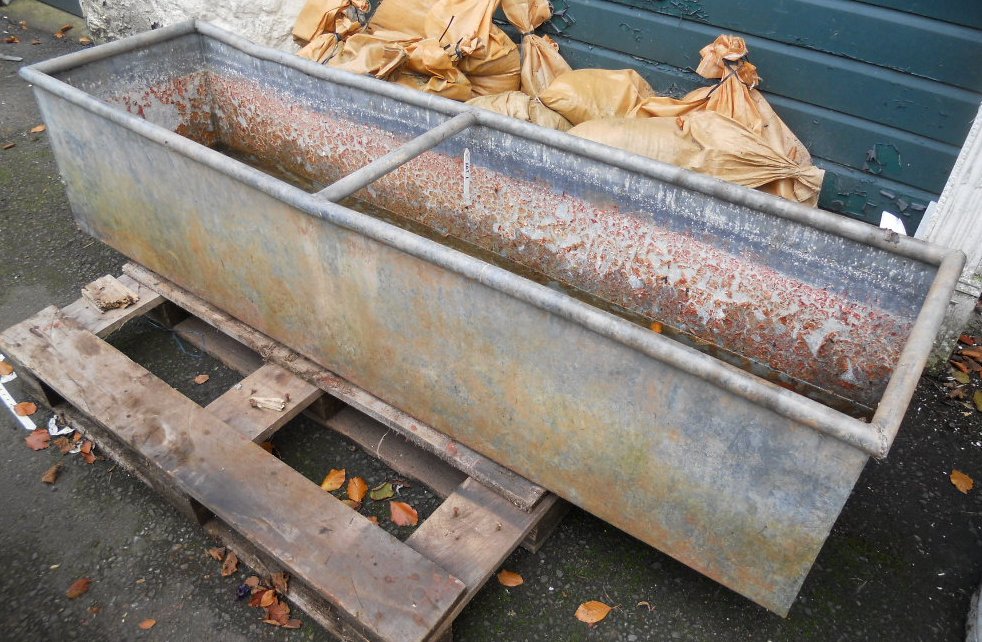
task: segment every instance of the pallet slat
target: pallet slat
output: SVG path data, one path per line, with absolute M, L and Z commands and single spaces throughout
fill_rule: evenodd
M 194 498 L 265 553 L 285 562 L 290 573 L 327 598 L 352 625 L 369 635 L 387 640 L 423 640 L 445 621 L 466 590 L 461 581 L 401 543 L 253 443 L 51 306 L 0 335 L 0 346 L 98 424 L 104 426 L 170 478 L 180 490 Z

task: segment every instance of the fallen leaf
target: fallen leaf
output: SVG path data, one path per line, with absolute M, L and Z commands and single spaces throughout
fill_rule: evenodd
M 47 130 L 46 129 L 46 125 L 42 124 L 41 124 L 34 127 L 30 130 L 30 133 L 42 133 Z
M 257 592 L 254 592 L 249 602 L 249 606 L 253 608 L 259 608 L 261 599 L 265 594 L 265 589 L 260 588 Z
M 82 434 L 78 432 L 75 432 L 72 437 L 73 442 L 77 443 L 82 440 Z
M 221 574 L 224 577 L 230 576 L 236 572 L 238 564 L 238 560 L 236 554 L 229 550 L 222 565 Z
M 974 346 L 979 341 L 975 337 L 967 334 L 963 334 L 959 336 L 959 342 L 964 343 L 970 346 Z
M 91 38 L 90 38 L 86 36 L 83 36 L 78 39 L 79 44 L 83 45 L 83 46 L 91 44 L 92 42 Z
M 390 517 L 392 522 L 399 526 L 416 526 L 418 523 L 418 514 L 416 510 L 406 503 L 398 501 L 390 501 Z
M 270 589 L 264 592 L 260 600 L 260 607 L 268 607 L 272 605 L 276 600 L 276 590 Z
M 611 607 L 599 601 L 588 601 L 581 604 L 575 612 L 575 617 L 579 620 L 588 624 L 595 624 L 603 620 L 610 613 Z
M 72 29 L 73 25 L 69 24 L 65 24 L 57 31 L 53 35 L 55 38 L 60 39 L 64 37 L 66 33 Z
M 968 366 L 969 370 L 973 372 L 982 372 L 982 366 L 979 362 L 972 358 L 968 356 L 964 357 L 964 361 Z
M 969 357 L 978 359 L 982 359 L 982 347 L 974 347 L 970 348 L 965 348 L 960 350 L 959 354 Z
M 27 30 L 28 28 L 28 22 L 25 20 L 20 20 L 18 24 L 22 31 L 23 30 Z
M 284 595 L 288 592 L 289 574 L 284 572 L 280 572 L 271 574 L 271 581 L 274 587 L 279 593 Z
M 66 592 L 66 596 L 70 599 L 76 599 L 88 591 L 90 587 L 91 582 L 90 578 L 84 577 L 77 580 L 70 586 Z
M 3 145 L 2 149 L 4 150 L 8 150 L 16 147 L 16 143 L 7 143 Z
M 91 605 L 88 609 L 89 612 L 94 615 L 98 615 L 101 611 L 103 607 L 96 605 L 92 606 Z
M 49 468 L 44 474 L 41 479 L 42 483 L 49 484 L 53 484 L 56 482 L 61 466 L 56 463 Z
M 347 492 L 348 498 L 360 504 L 363 500 L 368 490 L 367 484 L 363 478 L 359 477 L 355 477 L 348 480 Z
M 346 473 L 345 469 L 331 469 L 330 471 L 321 484 L 322 489 L 329 492 L 339 489 L 344 484 Z
M 970 375 L 966 372 L 962 372 L 959 370 L 954 370 L 954 369 L 950 371 L 951 376 L 959 383 L 964 384 L 968 384 L 970 381 Z
M 954 469 L 950 475 L 951 482 L 961 493 L 966 494 L 974 487 L 974 480 L 968 475 L 961 471 Z
M 13 373 L 14 369 L 12 365 L 5 361 L 0 361 L 0 376 L 7 376 Z
M 251 588 L 257 587 L 260 582 L 260 578 L 257 576 L 249 576 L 243 583 Z
M 499 583 L 507 587 L 516 587 L 522 585 L 524 581 L 523 577 L 519 574 L 514 572 L 502 569 L 497 575 Z
M 14 407 L 14 411 L 17 416 L 31 416 L 37 412 L 37 405 L 32 402 L 19 402 Z
M 266 610 L 266 621 L 273 623 L 278 626 L 282 626 L 289 621 L 290 607 L 284 602 L 276 599 Z
M 273 449 L 274 447 L 272 441 L 264 441 L 259 444 L 261 448 L 262 448 L 269 453 L 273 455 Z
M 341 501 L 350 508 L 356 511 L 360 510 L 362 503 L 355 501 L 351 499 L 345 499 Z
M 978 411 L 982 412 L 982 390 L 976 390 L 974 394 L 972 400 Z
M 298 619 L 289 619 L 286 623 L 282 625 L 282 628 L 289 629 L 299 629 L 302 625 L 302 621 Z
M 34 39 L 33 37 L 31 44 L 34 45 L 39 45 L 41 44 L 41 40 L 40 39 L 35 37 Z
M 46 428 L 41 428 L 33 431 L 29 436 L 25 438 L 25 442 L 32 450 L 37 451 L 45 449 L 49 446 L 50 436 Z
M 377 516 L 372 515 L 367 518 L 370 522 L 376 525 L 379 525 L 379 520 Z
M 653 332 L 661 334 L 663 331 L 663 324 L 659 322 L 655 321 L 650 324 L 650 328 Z
M 18 44 L 20 43 L 20 39 L 16 36 L 12 35 L 5 37 L 4 42 L 7 44 Z
M 395 494 L 392 484 L 389 482 L 385 482 L 372 489 L 369 493 L 369 497 L 373 500 L 380 501 L 388 499 L 394 496 Z
M 210 376 L 206 374 L 200 374 L 193 378 L 194 383 L 200 385 L 206 383 L 210 378 Z
M 138 626 L 141 630 L 148 630 L 156 624 L 156 619 L 149 618 L 140 622 Z
M 225 554 L 226 549 L 223 547 L 214 547 L 207 549 L 208 554 L 217 561 L 223 561 Z
M 655 607 L 650 602 L 646 601 L 639 601 L 636 606 L 638 607 L 642 607 L 643 606 L 647 608 L 649 612 L 653 611 Z
M 86 440 L 80 448 L 80 453 L 83 458 L 88 464 L 92 464 L 96 461 L 96 457 L 92 452 L 93 442 Z
M 72 448 L 72 443 L 65 437 L 60 437 L 50 442 L 60 449 L 61 454 L 67 454 Z
M 949 361 L 949 364 L 964 373 L 968 373 L 969 369 L 967 364 L 953 359 Z

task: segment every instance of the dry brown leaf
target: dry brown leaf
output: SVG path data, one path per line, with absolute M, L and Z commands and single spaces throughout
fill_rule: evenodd
M 416 526 L 418 523 L 418 514 L 416 510 L 406 503 L 398 501 L 390 501 L 390 517 L 392 522 L 399 526 Z
M 96 461 L 96 457 L 92 452 L 93 442 L 86 440 L 80 448 L 80 453 L 83 458 L 88 464 L 92 464 Z
M 4 150 L 8 150 L 16 147 L 16 143 L 7 143 L 3 145 L 2 149 Z
M 19 402 L 14 407 L 14 411 L 17 416 L 31 416 L 37 412 L 37 405 L 32 402 Z
M 46 125 L 42 124 L 39 124 L 31 129 L 29 133 L 42 133 L 47 130 L 46 129 Z
M 225 554 L 226 549 L 223 547 L 213 547 L 208 549 L 207 550 L 208 554 L 214 559 L 219 562 L 223 561 Z
M 266 608 L 266 620 L 278 626 L 282 626 L 289 621 L 290 607 L 284 602 L 279 600 L 275 600 L 270 606 Z
M 950 475 L 951 482 L 961 493 L 966 494 L 974 488 L 974 481 L 970 476 L 963 472 L 956 469 L 954 469 Z
M 79 44 L 83 45 L 83 46 L 91 44 L 92 42 L 91 38 L 87 36 L 83 36 L 78 39 Z
M 298 619 L 290 619 L 282 625 L 282 628 L 289 629 L 299 629 L 302 625 L 302 621 Z
M 81 433 L 76 431 L 72 436 L 72 441 L 76 443 L 77 443 L 82 440 L 83 436 Z
M 226 556 L 221 569 L 221 575 L 224 577 L 230 576 L 236 572 L 238 565 L 238 560 L 236 554 L 230 550 Z
M 53 34 L 55 38 L 62 39 L 65 35 L 65 34 L 73 28 L 73 25 L 69 24 L 65 24 L 57 31 Z
M 288 592 L 289 578 L 289 574 L 284 572 L 277 573 L 273 573 L 270 579 L 275 589 L 281 594 L 285 594 Z
M 12 35 L 5 37 L 4 42 L 7 44 L 18 44 L 20 43 L 20 39 L 16 36 Z
M 339 489 L 344 484 L 346 473 L 345 469 L 331 469 L 330 471 L 321 484 L 322 489 L 329 492 Z
M 156 624 L 156 619 L 149 618 L 140 622 L 138 626 L 141 630 L 148 630 Z
M 12 374 L 14 370 L 13 366 L 9 363 L 5 361 L 0 361 L 0 376 L 6 376 Z
M 267 589 L 262 595 L 259 605 L 261 607 L 268 607 L 272 605 L 276 600 L 276 591 L 272 589 Z
M 194 377 L 194 383 L 200 385 L 206 383 L 210 378 L 210 376 L 206 374 L 200 374 Z
M 341 501 L 350 508 L 356 511 L 360 510 L 363 503 L 355 501 L 351 499 L 345 499 Z
M 370 522 L 376 525 L 379 525 L 379 520 L 377 516 L 372 515 L 367 518 Z
M 582 622 L 592 625 L 604 620 L 613 608 L 599 601 L 592 600 L 582 603 L 575 612 L 575 617 Z
M 524 581 L 523 577 L 519 574 L 514 572 L 502 569 L 497 575 L 499 583 L 507 587 L 516 587 L 522 585 Z
M 84 577 L 77 580 L 70 586 L 66 592 L 66 596 L 70 599 L 76 599 L 88 591 L 90 587 L 91 582 L 90 578 Z
M 949 364 L 961 371 L 963 373 L 968 373 L 969 371 L 967 364 L 953 359 L 949 361 Z
M 959 335 L 959 342 L 964 343 L 970 346 L 974 346 L 978 343 L 978 339 L 973 336 L 965 334 Z
M 359 477 L 355 477 L 348 480 L 347 492 L 348 498 L 360 504 L 363 500 L 368 491 L 367 484 L 363 478 Z
M 977 359 L 982 359 L 982 347 L 973 347 L 969 348 L 964 348 L 959 351 L 959 354 L 969 357 Z
M 254 588 L 258 586 L 260 582 L 260 578 L 257 576 L 249 576 L 244 582 L 245 585 L 251 587 L 249 588 Z
M 42 483 L 49 484 L 53 484 L 56 482 L 61 466 L 56 463 L 49 468 L 44 474 L 41 479 Z
M 49 446 L 50 436 L 47 429 L 41 428 L 33 431 L 29 436 L 25 438 L 25 442 L 32 450 L 37 451 L 45 449 Z
M 61 454 L 67 454 L 72 448 L 72 444 L 68 438 L 64 437 L 59 437 L 51 442 L 53 445 L 57 446 Z
M 260 587 L 252 589 L 254 590 L 249 602 L 249 606 L 253 608 L 259 608 L 261 599 L 265 594 L 265 589 Z
M 978 411 L 982 412 L 982 390 L 976 390 L 974 394 L 972 400 Z

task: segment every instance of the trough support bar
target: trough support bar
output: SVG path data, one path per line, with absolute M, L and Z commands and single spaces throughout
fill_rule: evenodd
M 50 307 L 0 334 L 0 346 L 77 408 L 118 437 L 121 442 L 147 460 L 180 489 L 270 555 L 289 562 L 289 572 L 324 595 L 353 626 L 373 638 L 384 640 L 424 640 L 444 622 L 468 589 L 461 581 L 403 544 L 286 465 L 237 433 L 238 432 L 54 308 Z M 280 524 L 303 524 L 303 534 L 282 531 Z M 337 582 L 338 577 L 349 578 L 350 582 Z
M 387 174 L 471 126 L 477 122 L 477 116 L 471 111 L 456 116 L 381 157 L 330 185 L 317 193 L 317 197 L 336 203 L 352 195 Z
M 141 266 L 131 263 L 123 266 L 123 272 L 172 301 L 214 327 L 220 327 L 224 333 L 262 355 L 267 361 L 275 363 L 380 422 L 424 450 L 437 456 L 505 497 L 513 504 L 526 511 L 530 510 L 548 493 L 546 489 L 522 477 L 379 399 L 371 394 L 219 310 L 201 299 Z

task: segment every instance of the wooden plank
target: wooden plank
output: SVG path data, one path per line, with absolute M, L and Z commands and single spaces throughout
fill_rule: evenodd
M 105 337 L 117 330 L 130 320 L 142 315 L 160 305 L 164 302 L 164 298 L 152 290 L 140 284 L 128 276 L 124 275 L 118 278 L 120 283 L 136 294 L 139 298 L 138 302 L 128 307 L 103 311 L 82 297 L 64 308 L 64 314 L 73 319 L 82 327 L 100 337 Z
M 301 609 L 331 635 L 342 641 L 361 642 L 370 639 L 346 624 L 334 607 L 298 578 L 290 577 L 289 590 L 286 596 L 291 603 Z M 219 519 L 213 518 L 203 524 L 203 528 L 211 535 L 235 552 L 240 561 L 251 568 L 257 575 L 266 578 L 277 572 L 283 572 L 284 568 Z M 301 617 L 293 612 L 292 617 Z
M 893 9 L 966 26 L 976 29 L 982 30 L 982 4 L 976 0 L 857 0 L 862 3 Z
M 982 59 L 982 32 L 910 13 L 894 11 L 860 3 L 837 0 L 786 0 L 780 3 L 769 3 L 758 0 L 689 0 L 654 3 L 649 0 L 611 0 L 616 3 L 713 26 L 720 33 L 744 34 L 856 60 L 935 80 L 974 91 L 982 90 L 982 65 L 966 65 L 965 61 Z M 905 47 L 891 46 L 891 43 L 918 43 L 918 46 Z M 978 7 L 982 6 L 977 0 L 968 0 Z
M 115 309 L 129 307 L 139 301 L 139 296 L 125 285 L 111 275 L 105 275 L 81 288 L 82 297 L 98 309 L 103 312 Z
M 265 364 L 209 404 L 206 409 L 237 430 L 246 438 L 257 443 L 264 441 L 323 394 L 321 390 L 274 364 Z M 284 400 L 285 408 L 281 411 L 259 408 L 249 403 L 252 397 L 278 398 Z
M 468 478 L 458 488 L 409 538 L 406 543 L 425 556 L 449 570 L 462 580 L 468 588 L 463 600 L 450 614 L 442 630 L 446 630 L 454 618 L 529 533 L 535 524 L 554 507 L 557 497 L 551 493 L 530 513 L 519 510 L 499 496 L 474 480 Z
M 467 475 L 431 454 L 420 449 L 379 422 L 351 408 L 347 408 L 326 421 L 325 425 L 353 441 L 369 454 L 383 462 L 400 474 L 423 483 L 441 497 L 448 497 L 467 479 Z
M 259 354 L 194 316 L 187 319 L 175 325 L 173 329 L 178 336 L 187 341 L 197 348 L 207 353 L 228 367 L 243 374 L 247 375 L 258 369 L 263 365 L 263 361 Z
M 253 443 L 90 332 L 83 329 L 52 306 L 0 335 L 0 345 L 68 400 L 165 473 L 181 491 L 193 497 L 264 552 L 285 563 L 290 573 L 322 594 L 358 631 L 383 640 L 423 640 L 446 618 L 466 590 L 462 582 L 405 545 Z
M 957 146 L 963 141 L 979 103 L 979 95 L 972 91 L 844 58 L 751 36 L 745 36 L 752 58 L 764 80 L 762 87 L 771 93 L 876 122 Z M 717 27 L 679 19 L 601 0 L 568 0 L 569 14 L 577 21 L 565 29 L 558 41 L 562 52 L 566 38 L 685 69 L 695 67 L 699 61 L 699 50 L 720 35 Z
M 435 455 L 509 499 L 514 504 L 524 510 L 531 510 L 547 493 L 546 489 L 525 479 L 372 395 L 366 391 L 223 312 L 203 300 L 139 265 L 128 263 L 123 269 L 125 273 L 234 339 L 261 354 L 266 361 L 277 364 L 389 427 L 422 449 Z

